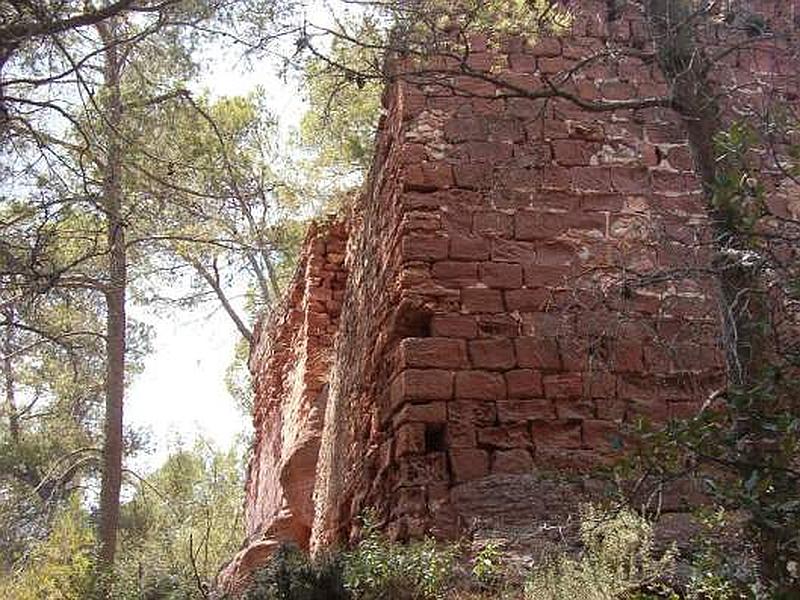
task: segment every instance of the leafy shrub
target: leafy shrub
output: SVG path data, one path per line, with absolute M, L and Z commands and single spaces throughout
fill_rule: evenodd
M 420 540 L 404 545 L 391 543 L 383 537 L 374 525 L 367 520 L 362 540 L 355 549 L 344 556 L 345 577 L 348 588 L 358 600 L 431 600 L 443 597 L 451 580 L 457 554 L 455 546 L 441 546 L 431 539 Z
M 672 548 L 659 558 L 653 556 L 654 536 L 652 526 L 646 519 L 627 509 L 621 509 L 610 514 L 590 505 L 584 508 L 579 532 L 585 550 L 579 558 L 572 558 L 566 555 L 559 556 L 533 571 L 525 585 L 525 599 L 530 600 L 598 600 L 648 598 L 645 592 L 649 589 L 661 588 L 657 583 L 674 569 L 676 550 Z
M 343 585 L 342 566 L 337 559 L 329 559 L 313 562 L 303 553 L 293 546 L 283 546 L 263 569 L 256 573 L 252 582 L 243 596 L 243 600 L 345 600 L 351 597 Z
M 501 550 L 502 544 L 496 541 L 487 541 L 473 559 L 471 574 L 480 587 L 486 589 L 491 589 L 497 587 L 501 582 L 504 572 L 503 558 Z

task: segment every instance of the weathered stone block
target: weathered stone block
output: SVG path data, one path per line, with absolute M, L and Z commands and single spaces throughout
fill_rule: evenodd
M 561 368 L 561 361 L 559 353 L 558 345 L 555 339 L 550 338 L 528 337 L 521 337 L 514 340 L 515 344 L 518 365 L 522 368 L 529 368 L 541 370 L 557 370 Z
M 507 370 L 513 368 L 516 364 L 516 360 L 514 350 L 514 346 L 511 339 L 482 339 L 469 341 L 468 346 L 469 355 L 472 366 L 479 369 L 500 370 Z
M 458 371 L 455 377 L 455 397 L 461 399 L 494 400 L 505 398 L 506 394 L 504 381 L 502 375 L 485 371 Z
M 543 390 L 542 377 L 540 372 L 527 369 L 519 369 L 517 370 L 509 371 L 505 373 L 508 394 L 509 398 L 541 398 L 544 394 Z
M 403 366 L 408 367 L 437 368 L 449 368 L 453 369 L 464 367 L 468 364 L 465 341 L 449 338 L 407 338 L 401 342 L 401 353 Z
M 451 471 L 455 480 L 459 482 L 474 480 L 486 476 L 489 472 L 489 455 L 487 451 L 478 449 L 453 449 L 449 453 Z

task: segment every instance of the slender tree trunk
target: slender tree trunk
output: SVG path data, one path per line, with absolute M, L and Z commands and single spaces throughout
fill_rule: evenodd
M 13 328 L 12 326 L 14 311 L 10 306 L 3 310 L 7 324 L 3 342 L 3 372 L 5 392 L 5 403 L 8 414 L 9 430 L 11 438 L 13 444 L 18 444 L 20 435 L 19 418 L 17 411 L 15 399 L 15 385 L 12 360 L 13 344 Z
M 126 321 L 125 309 L 127 277 L 127 263 L 121 175 L 122 151 L 119 133 L 122 121 L 123 111 L 120 85 L 121 61 L 117 47 L 113 43 L 113 25 L 102 25 L 97 28 L 106 45 L 104 75 L 108 98 L 105 127 L 107 131 L 106 142 L 105 171 L 103 181 L 103 206 L 105 210 L 108 248 L 108 282 L 105 293 L 107 307 L 106 324 L 106 388 L 103 456 L 99 527 L 99 598 L 111 598 L 111 576 L 113 572 L 119 516 L 123 445 L 123 410 L 125 379 Z

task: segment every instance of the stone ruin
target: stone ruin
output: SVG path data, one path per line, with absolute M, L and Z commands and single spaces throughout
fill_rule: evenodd
M 453 74 L 447 86 L 397 80 L 386 88 L 372 172 L 349 214 L 318 222 L 310 230 L 284 308 L 259 325 L 249 364 L 255 379 L 255 440 L 246 487 L 247 546 L 228 567 L 225 576 L 234 581 L 263 563 L 285 540 L 312 551 L 345 544 L 358 534 L 360 516 L 370 508 L 391 538 L 406 539 L 428 534 L 452 539 L 479 523 L 496 531 L 526 531 L 551 521 L 603 490 L 592 471 L 622 455 L 628 446 L 627 428 L 642 417 L 654 425 L 691 415 L 725 381 L 725 359 L 721 342 L 717 285 L 709 273 L 711 228 L 701 181 L 696 173 L 685 122 L 669 108 L 592 112 L 564 99 L 536 100 L 502 94 L 493 82 Z M 535 45 L 513 38 L 494 46 L 478 35 L 470 39 L 470 65 L 504 64 L 502 76 L 532 90 L 602 49 L 608 40 L 636 42 L 648 33 L 635 2 L 609 17 L 606 1 L 583 1 L 568 35 L 541 38 Z M 656 64 L 633 56 L 603 58 L 579 71 L 571 85 L 583 98 L 617 100 L 665 95 L 669 89 Z M 760 79 L 770 84 L 792 72 L 771 40 L 727 56 L 716 73 L 720 80 Z M 688 483 L 663 497 L 665 515 L 683 511 L 695 492 Z M 793 2 L 766 1 L 758 8 L 772 20 L 792 19 Z M 777 212 L 800 219 L 798 194 L 784 194 Z

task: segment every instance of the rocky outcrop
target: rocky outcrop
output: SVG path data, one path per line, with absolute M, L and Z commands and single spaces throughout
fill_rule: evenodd
M 255 446 L 247 485 L 247 526 L 252 548 L 241 555 L 242 573 L 268 554 L 269 543 L 288 539 L 315 550 L 346 543 L 358 533 L 359 516 L 369 508 L 392 537 L 402 539 L 429 533 L 445 538 L 459 535 L 478 521 L 490 528 L 535 534 L 581 501 L 604 493 L 592 471 L 622 455 L 629 446 L 627 430 L 640 419 L 655 425 L 693 413 L 725 379 L 717 281 L 711 276 L 711 230 L 702 183 L 695 170 L 684 120 L 668 107 L 594 111 L 563 98 L 533 99 L 511 94 L 495 81 L 456 74 L 434 82 L 399 80 L 387 87 L 373 170 L 348 220 L 313 229 L 284 312 L 261 328 L 250 364 L 256 379 Z M 568 83 L 581 97 L 599 101 L 660 96 L 669 92 L 656 64 L 642 53 L 621 57 L 601 52 L 608 40 L 626 40 L 643 47 L 648 33 L 635 3 L 609 17 L 607 2 L 582 2 L 570 33 L 531 44 L 516 38 L 497 45 L 477 36 L 470 39 L 470 65 L 504 65 L 493 78 L 540 90 L 549 79 L 596 54 Z M 756 52 L 724 67 L 734 76 L 777 68 Z M 665 511 L 680 511 L 697 492 L 684 483 L 664 497 Z M 787 196 L 783 212 L 793 210 L 793 196 Z
M 245 519 L 248 538 L 244 548 L 225 569 L 220 578 L 227 588 L 236 590 L 252 571 L 263 564 L 284 541 L 308 549 L 314 514 L 312 496 L 316 478 L 317 459 L 328 395 L 327 384 L 333 357 L 333 349 L 347 276 L 344 259 L 347 231 L 347 224 L 334 218 L 312 225 L 303 246 L 298 267 L 282 308 L 273 312 L 272 320 L 257 325 L 250 361 L 254 381 L 256 402 L 253 417 L 255 439 L 248 470 L 245 506 Z

